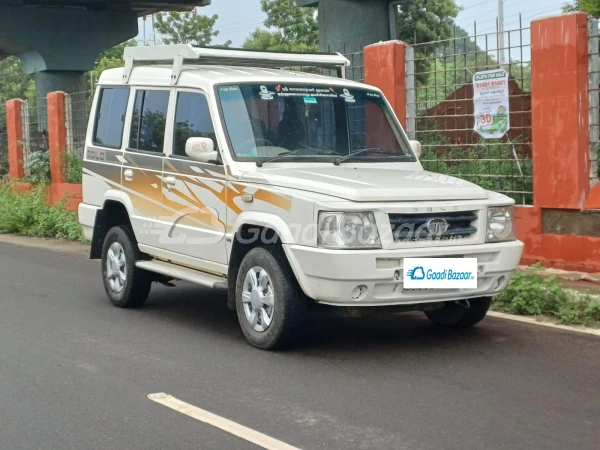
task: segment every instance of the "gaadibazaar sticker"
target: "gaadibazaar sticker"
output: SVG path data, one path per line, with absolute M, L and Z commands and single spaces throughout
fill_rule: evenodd
M 473 79 L 474 97 L 474 116 L 475 121 L 474 130 L 484 138 L 489 139 L 503 137 L 510 128 L 509 91 L 508 74 L 505 70 L 500 69 L 480 72 L 475 73 Z

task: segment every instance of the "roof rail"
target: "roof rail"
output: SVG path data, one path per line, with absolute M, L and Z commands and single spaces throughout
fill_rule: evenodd
M 345 78 L 345 68 L 350 65 L 349 60 L 340 53 L 312 53 L 257 51 L 225 48 L 217 48 L 195 47 L 190 44 L 174 44 L 176 45 L 126 47 L 124 52 L 125 68 L 123 76 L 123 83 L 127 84 L 134 66 L 138 62 L 153 63 L 166 62 L 172 63 L 173 67 L 171 78 L 171 85 L 177 84 L 184 62 L 190 62 L 194 61 L 199 64 L 217 65 L 252 66 L 266 68 L 280 68 L 299 66 L 306 66 L 336 69 L 340 78 Z

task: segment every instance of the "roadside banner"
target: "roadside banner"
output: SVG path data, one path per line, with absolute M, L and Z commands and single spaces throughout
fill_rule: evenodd
M 510 128 L 509 92 L 508 73 L 504 70 L 500 69 L 484 71 L 475 73 L 473 79 L 473 87 L 474 115 L 475 121 L 474 130 L 484 138 L 491 139 L 502 138 Z

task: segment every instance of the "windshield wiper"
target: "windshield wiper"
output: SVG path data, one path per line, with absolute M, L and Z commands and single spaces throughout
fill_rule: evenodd
M 338 166 L 341 163 L 353 158 L 358 155 L 364 153 L 372 151 L 387 154 L 397 154 L 397 151 L 381 148 L 365 148 L 367 149 L 362 149 L 355 152 L 349 154 L 341 158 L 334 160 L 334 165 Z
M 284 157 L 288 156 L 292 156 L 296 154 L 300 150 L 293 150 L 295 151 L 290 151 L 281 153 L 276 156 L 266 160 L 262 161 L 256 161 L 256 166 L 258 167 L 262 167 L 264 163 L 272 162 Z

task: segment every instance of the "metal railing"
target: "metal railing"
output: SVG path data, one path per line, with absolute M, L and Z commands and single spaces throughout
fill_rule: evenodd
M 600 35 L 598 23 L 598 19 L 590 18 L 588 24 L 588 55 L 589 59 L 588 70 L 589 116 L 590 138 L 590 186 L 598 183 L 600 175 L 598 163 L 598 150 L 600 142 L 600 51 L 599 49 Z
M 455 30 L 453 38 L 441 41 L 414 44 L 407 53 L 407 132 L 410 138 L 421 141 L 423 151 L 421 161 L 426 169 L 459 177 L 478 184 L 487 189 L 497 191 L 513 197 L 518 204 L 533 204 L 533 180 L 531 154 L 532 147 L 531 132 L 531 75 L 529 29 L 521 26 L 517 29 L 504 32 L 504 48 L 498 48 L 498 33 L 477 34 L 476 25 L 472 34 L 465 33 L 463 29 Z M 476 72 L 503 68 L 509 75 L 510 129 L 502 139 L 483 139 L 474 129 L 473 77 Z

